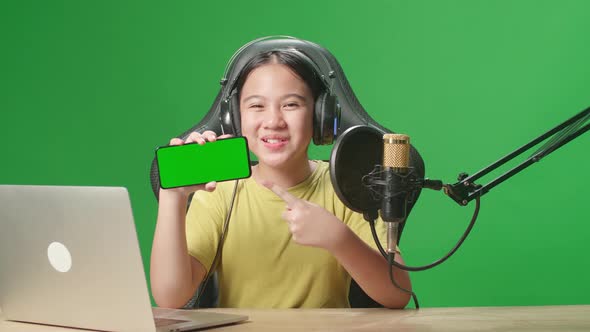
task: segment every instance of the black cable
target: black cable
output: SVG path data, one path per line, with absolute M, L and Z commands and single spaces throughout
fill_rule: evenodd
M 369 221 L 372 235 L 374 240 L 377 244 L 377 246 L 381 254 L 387 259 L 388 263 L 389 277 L 393 285 L 397 288 L 406 293 L 411 295 L 413 299 L 416 309 L 419 309 L 419 303 L 416 294 L 412 291 L 406 289 L 402 287 L 396 282 L 394 278 L 392 269 L 394 260 L 394 253 L 387 254 L 381 244 L 375 229 L 374 220 Z
M 394 257 L 395 253 L 390 253 L 388 256 L 388 263 L 389 277 L 393 285 L 402 291 L 406 293 L 411 295 L 414 302 L 415 308 L 415 309 L 419 309 L 420 308 L 417 296 L 414 291 L 408 290 L 400 286 L 395 280 L 393 273 L 393 268 Z
M 478 216 L 480 204 L 480 198 L 476 197 L 476 207 L 469 225 L 463 235 L 453 249 L 446 255 L 437 261 L 427 265 L 416 267 L 407 266 L 394 261 L 394 254 L 388 255 L 383 248 L 377 235 L 374 223 L 374 220 L 369 222 L 373 237 L 381 254 L 387 259 L 390 267 L 394 266 L 407 271 L 422 271 L 438 265 L 443 262 L 456 252 L 468 235 L 473 227 Z M 239 180 L 236 180 L 229 209 L 219 241 L 214 260 L 201 286 L 197 297 L 192 300 L 184 307 L 192 306 L 196 303 L 198 303 L 203 294 L 204 290 L 212 275 L 211 271 L 215 269 L 219 259 L 221 250 L 226 237 L 227 231 L 235 200 Z M 405 289 L 397 284 L 393 276 L 392 268 L 389 268 L 390 279 L 397 288 L 407 293 L 411 294 L 416 308 L 419 309 L 419 305 L 417 297 L 415 293 Z
M 192 307 L 196 304 L 198 305 L 201 298 L 203 294 L 207 284 L 212 277 L 212 273 L 216 268 L 224 242 L 226 237 L 227 231 L 233 208 L 237 191 L 239 180 L 236 180 L 234 186 L 231 201 L 229 208 L 219 240 L 215 256 L 210 268 L 199 290 L 197 297 L 192 299 L 185 307 Z
M 408 271 L 422 271 L 436 266 L 440 264 L 445 261 L 458 250 L 469 234 L 475 224 L 479 212 L 480 204 L 480 198 L 479 196 L 475 198 L 476 202 L 476 206 L 470 222 L 466 230 L 453 249 L 448 253 L 440 259 L 430 264 L 422 266 L 413 267 L 404 265 L 394 261 L 393 260 L 392 265 L 401 269 Z M 371 231 L 376 244 L 379 250 L 385 259 L 388 259 L 388 256 L 381 244 L 376 233 L 374 221 L 370 221 Z
M 375 225 L 375 220 L 369 220 L 371 231 L 375 243 L 376 243 L 379 250 L 382 256 L 387 259 L 388 256 L 381 244 L 380 241 L 380 240 L 376 232 Z

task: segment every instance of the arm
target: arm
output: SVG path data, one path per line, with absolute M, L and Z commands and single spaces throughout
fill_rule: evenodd
M 410 299 L 410 295 L 394 286 L 389 278 L 388 263 L 379 252 L 368 245 L 351 230 L 340 221 L 340 225 L 334 226 L 340 230 L 334 232 L 339 234 L 333 243 L 328 249 L 359 285 L 371 298 L 388 308 L 404 308 Z M 392 266 L 393 272 L 393 276 L 398 285 L 407 290 L 411 290 L 411 284 L 408 272 Z M 398 252 L 395 257 L 395 261 L 402 264 L 404 263 L 401 256 Z
M 204 265 L 188 253 L 186 233 L 186 222 L 187 200 L 190 194 L 199 190 L 213 191 L 216 187 L 216 182 L 211 182 L 204 185 L 199 185 L 165 190 L 160 188 L 157 223 L 152 247 L 150 273 L 152 294 L 157 304 L 162 307 L 179 308 L 185 305 L 191 298 L 206 275 L 206 269 Z M 208 141 L 215 141 L 217 138 L 214 132 L 207 131 L 202 134 L 194 132 L 187 138 L 186 142 L 178 138 L 170 140 L 170 145 L 178 145 L 193 142 L 204 144 Z
M 180 308 L 188 302 L 205 276 L 206 270 L 202 264 L 188 254 L 186 239 L 185 218 L 187 203 L 187 197 L 180 193 L 161 189 L 157 223 L 152 246 L 150 274 L 152 293 L 157 304 L 161 307 Z

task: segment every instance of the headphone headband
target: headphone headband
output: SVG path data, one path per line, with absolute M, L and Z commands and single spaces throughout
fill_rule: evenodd
M 288 53 L 294 55 L 301 60 L 306 63 L 313 73 L 321 83 L 325 91 L 331 92 L 331 86 L 326 77 L 322 72 L 315 62 L 308 57 L 305 53 L 295 48 L 289 47 L 291 48 L 280 48 L 264 51 L 264 53 L 269 52 L 279 52 Z M 224 90 L 226 91 L 222 98 L 228 99 L 234 92 L 246 66 L 250 62 L 247 62 L 240 70 L 238 74 L 229 82 L 222 80 L 222 84 L 227 85 Z
M 225 68 L 224 75 L 220 82 L 222 86 L 222 99 L 227 99 L 236 87 L 237 82 L 242 74 L 244 68 L 253 56 L 261 53 L 273 51 L 282 51 L 295 53 L 299 57 L 303 59 L 316 73 L 327 91 L 331 91 L 332 89 L 335 76 L 331 64 L 324 54 L 320 50 L 320 46 L 311 42 L 289 36 L 267 36 L 252 41 L 244 45 L 233 54 Z M 325 68 L 321 68 L 315 60 L 321 58 Z

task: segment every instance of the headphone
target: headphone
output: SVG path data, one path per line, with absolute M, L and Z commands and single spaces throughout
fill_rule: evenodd
M 290 46 L 283 48 L 278 48 L 262 51 L 264 52 L 279 51 L 283 53 L 287 53 L 301 60 L 314 74 L 315 78 L 321 81 L 323 89 L 317 97 L 315 101 L 313 116 L 313 141 L 315 145 L 323 145 L 332 144 L 336 138 L 339 131 L 341 111 L 340 105 L 335 94 L 332 93 L 332 87 L 328 80 L 333 80 L 335 76 L 327 59 L 321 55 L 329 69 L 328 73 L 324 74 L 316 63 L 302 51 L 294 47 Z M 221 81 L 223 88 L 220 105 L 220 120 L 222 133 L 226 134 L 241 135 L 241 124 L 239 94 L 237 90 L 237 83 L 242 75 L 247 64 L 245 64 L 234 77 L 229 84 L 227 76 L 228 70 Z M 236 52 L 232 57 L 226 68 L 232 68 L 236 65 L 233 61 L 240 56 L 241 51 L 251 44 L 267 38 L 263 38 L 254 41 L 246 45 Z M 303 40 L 292 38 L 298 41 Z

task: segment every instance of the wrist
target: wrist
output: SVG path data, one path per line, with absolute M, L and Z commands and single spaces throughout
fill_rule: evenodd
M 190 194 L 185 192 L 181 190 L 169 189 L 164 189 L 160 188 L 159 193 L 158 200 L 160 203 L 165 202 L 185 202 L 187 201 Z

